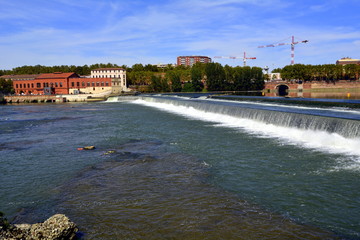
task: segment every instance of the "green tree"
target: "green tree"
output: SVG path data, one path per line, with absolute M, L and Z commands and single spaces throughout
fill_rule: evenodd
M 0 93 L 6 94 L 10 94 L 14 93 L 13 85 L 13 81 L 4 79 L 2 78 L 0 78 Z
M 169 84 L 165 78 L 161 78 L 160 76 L 152 75 L 151 78 L 151 87 L 154 92 L 169 92 L 170 90 Z
M 182 88 L 182 92 L 195 92 L 195 90 L 193 84 L 190 82 L 186 82 L 184 85 L 183 90 Z
M 280 73 L 282 69 L 283 68 L 276 68 L 272 70 L 271 73 Z
M 225 80 L 225 86 L 224 90 L 227 90 L 232 91 L 236 90 L 235 85 L 235 68 L 232 67 L 228 65 L 226 65 L 224 66 Z
M 145 69 L 143 65 L 141 64 L 134 64 L 132 67 L 132 71 L 135 71 L 133 72 L 138 71 L 145 71 Z
M 251 69 L 251 73 L 252 75 L 250 81 L 251 81 L 250 90 L 260 90 L 264 89 L 265 85 L 264 79 L 264 75 L 262 69 L 263 68 L 257 67 L 252 67 Z
M 202 81 L 204 75 L 205 65 L 202 63 L 197 62 L 199 63 L 194 64 L 191 69 L 190 72 L 192 87 L 194 91 L 198 92 L 202 91 L 203 87 L 204 87 Z
M 166 77 L 171 84 L 171 90 L 174 92 L 181 92 L 182 88 L 181 83 L 181 72 L 176 70 L 166 71 Z
M 223 68 L 221 64 L 219 63 L 208 63 L 207 65 L 206 63 L 205 71 L 207 78 L 207 82 L 208 90 L 211 91 L 222 91 L 224 88 L 225 84 L 225 73 Z

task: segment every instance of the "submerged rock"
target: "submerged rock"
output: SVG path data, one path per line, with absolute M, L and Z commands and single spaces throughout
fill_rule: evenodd
M 57 214 L 47 219 L 44 223 L 28 224 L 17 224 L 13 225 L 1 226 L 0 231 L 0 239 L 9 240 L 15 240 L 19 239 L 24 240 L 70 240 L 77 238 L 76 234 L 78 230 L 77 226 L 66 216 L 62 214 Z
M 94 150 L 95 148 L 95 146 L 84 146 L 86 147 L 80 147 L 76 149 L 78 150 Z

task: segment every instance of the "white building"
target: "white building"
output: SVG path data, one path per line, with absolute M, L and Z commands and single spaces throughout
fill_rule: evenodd
M 126 82 L 126 70 L 122 68 L 100 68 L 92 70 L 91 71 L 91 78 L 109 78 L 113 79 L 114 82 L 119 82 L 119 84 L 121 87 L 122 91 L 127 91 Z

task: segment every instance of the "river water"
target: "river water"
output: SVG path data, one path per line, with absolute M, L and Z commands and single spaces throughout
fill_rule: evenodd
M 84 239 L 360 239 L 360 110 L 335 107 L 317 107 L 286 104 L 208 99 L 204 97 L 196 98 L 160 96 L 130 98 L 112 98 L 108 102 L 22 105 L 0 105 L 0 209 L 13 223 L 42 221 L 56 213 L 64 213 L 79 226 Z M 90 151 L 80 151 L 76 148 L 92 145 L 97 149 Z

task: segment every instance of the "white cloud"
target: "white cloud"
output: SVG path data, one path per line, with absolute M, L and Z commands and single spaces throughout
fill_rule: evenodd
M 227 56 L 242 56 L 244 51 L 258 59 L 248 63 L 260 66 L 273 65 L 279 68 L 290 63 L 290 45 L 258 50 L 257 46 L 290 41 L 293 34 L 300 40 L 310 40 L 308 44 L 300 44 L 295 47 L 295 62 L 318 64 L 330 62 L 339 55 L 359 50 L 360 33 L 355 21 L 347 24 L 325 25 L 321 22 L 314 24 L 307 23 L 308 17 L 296 13 L 296 2 L 277 0 L 222 0 L 162 1 L 154 3 L 143 1 L 124 1 L 120 2 L 108 0 L 99 1 L 89 0 L 76 1 L 66 0 L 57 0 L 51 1 L 35 0 L 31 3 L 19 5 L 20 1 L 15 0 L 5 4 L 8 12 L 14 12 L 11 17 L 4 9 L 0 10 L 0 47 L 0 51 L 11 55 L 11 61 L 0 60 L 0 64 L 8 68 L 15 67 L 24 63 L 29 64 L 33 60 L 34 64 L 41 62 L 48 65 L 71 62 L 89 64 L 109 60 L 119 64 L 150 63 L 149 61 L 174 63 L 177 55 L 192 55 L 199 54 L 213 57 L 218 55 Z M 301 7 L 312 6 L 312 10 L 304 14 L 308 15 L 315 11 L 325 13 L 332 9 L 333 3 L 313 4 L 305 1 Z M 243 63 L 231 61 L 232 65 Z

